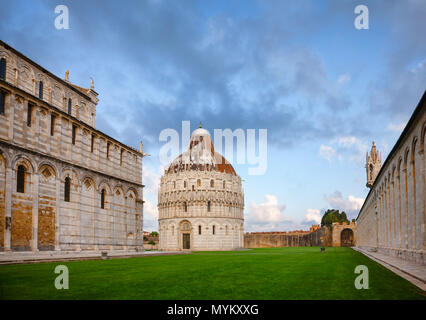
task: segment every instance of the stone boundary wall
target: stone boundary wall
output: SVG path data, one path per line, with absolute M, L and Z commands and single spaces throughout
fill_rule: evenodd
M 331 233 L 328 228 L 320 228 L 312 232 L 303 234 L 303 233 L 296 234 L 283 232 L 281 233 L 246 233 L 244 236 L 244 248 L 260 248 L 283 247 L 312 246 L 331 246 Z
M 357 246 L 366 250 L 370 250 L 426 265 L 426 257 L 424 253 L 426 246 L 426 196 L 425 171 L 426 161 L 425 157 L 426 133 L 426 90 L 398 140 L 387 157 L 357 217 Z

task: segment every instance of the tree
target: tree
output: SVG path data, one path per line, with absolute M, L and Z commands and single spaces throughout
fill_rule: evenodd
M 333 209 L 328 209 L 324 214 L 321 220 L 321 227 L 326 226 L 331 227 L 333 222 L 338 222 L 340 223 L 345 222 L 349 223 L 349 221 L 345 212 L 343 210 L 340 214 L 339 210 Z
M 153 232 L 152 231 L 150 235 L 153 236 L 158 236 L 158 232 L 154 231 Z

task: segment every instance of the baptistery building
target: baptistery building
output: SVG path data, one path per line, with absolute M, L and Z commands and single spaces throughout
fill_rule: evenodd
M 244 197 L 241 180 L 230 163 L 214 149 L 209 132 L 200 126 L 201 127 L 194 131 L 190 139 L 189 149 L 175 159 L 165 171 L 162 177 L 158 197 L 160 250 L 230 250 L 244 247 Z

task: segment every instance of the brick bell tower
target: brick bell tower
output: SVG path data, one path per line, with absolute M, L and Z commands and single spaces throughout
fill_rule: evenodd
M 366 168 L 367 180 L 366 187 L 371 188 L 381 168 L 381 156 L 376 149 L 376 147 L 374 142 L 373 140 L 370 155 L 367 150 L 366 159 Z

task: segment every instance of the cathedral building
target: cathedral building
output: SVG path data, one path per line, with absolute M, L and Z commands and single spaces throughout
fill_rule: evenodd
M 369 250 L 377 251 L 404 259 L 426 264 L 425 250 L 426 246 L 426 229 L 425 225 L 426 217 L 425 209 L 426 205 L 425 166 L 426 104 L 426 92 L 425 92 L 402 133 L 383 164 L 374 144 L 366 159 L 367 183 L 370 190 L 357 218 L 357 246 Z
M 142 173 L 142 144 L 138 150 L 125 145 L 95 128 L 95 119 L 98 96 L 92 79 L 89 89 L 70 83 L 68 70 L 64 79 L 59 78 L 0 40 L 0 251 L 56 251 L 139 250 L 143 250 Z
M 230 250 L 244 247 L 244 197 L 241 180 L 230 163 L 221 155 L 215 151 L 208 131 L 200 126 L 201 127 L 194 131 L 190 139 L 189 149 L 175 159 L 165 171 L 162 177 L 158 197 L 160 250 Z

